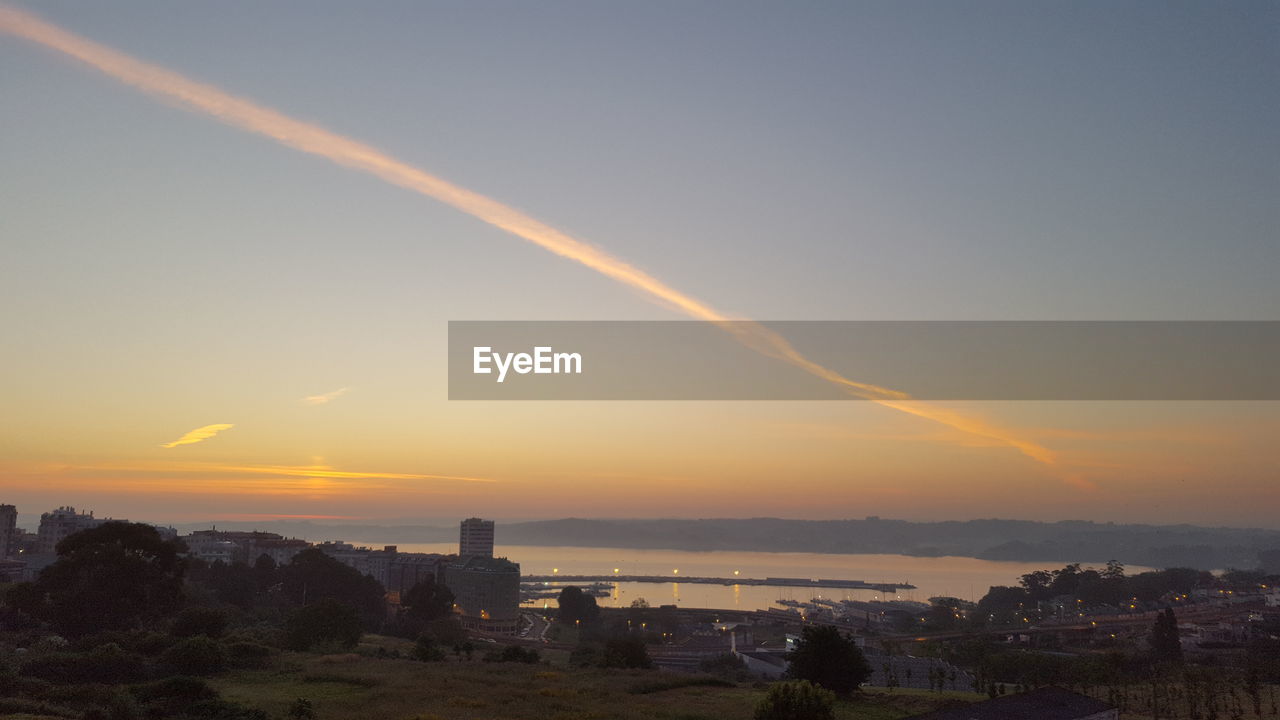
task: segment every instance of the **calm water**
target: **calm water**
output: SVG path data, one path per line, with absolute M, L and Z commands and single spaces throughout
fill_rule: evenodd
M 1015 585 L 1022 574 L 1039 569 L 1061 567 L 1064 563 L 1000 562 L 958 557 L 925 558 L 898 555 L 741 552 L 725 551 L 702 552 L 598 548 L 527 546 L 500 546 L 494 552 L 520 564 L 523 575 L 611 575 L 616 567 L 621 575 L 673 575 L 672 583 L 613 583 L 610 597 L 598 600 L 602 606 L 628 607 L 636 598 L 644 598 L 650 605 L 671 604 L 695 608 L 763 609 L 774 605 L 778 599 L 807 600 L 817 595 L 835 599 L 885 599 L 880 592 L 865 590 L 705 585 L 675 582 L 675 570 L 686 576 L 732 577 L 736 569 L 743 578 L 795 577 L 911 583 L 918 589 L 900 592 L 896 599 L 924 601 L 933 596 L 951 596 L 974 600 L 980 599 L 992 585 Z M 454 544 L 400 544 L 399 549 L 406 552 L 457 552 Z

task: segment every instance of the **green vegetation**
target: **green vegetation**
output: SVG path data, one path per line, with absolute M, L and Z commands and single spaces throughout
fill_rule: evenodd
M 754 715 L 755 720 L 834 720 L 835 693 L 804 680 L 797 682 L 787 682 L 774 685 L 756 707 Z

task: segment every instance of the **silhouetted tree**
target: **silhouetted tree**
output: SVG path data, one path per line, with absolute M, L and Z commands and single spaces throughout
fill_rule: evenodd
M 360 639 L 362 626 L 360 619 L 353 608 L 339 601 L 329 598 L 298 609 L 289 615 L 285 623 L 286 638 L 289 648 L 297 650 L 306 650 L 320 644 L 333 643 L 345 648 L 354 647 Z
M 455 599 L 454 595 L 445 585 L 436 583 L 433 577 L 429 576 L 410 589 L 400 600 L 406 617 L 425 623 L 449 616 Z
M 184 563 L 179 554 L 185 549 L 180 542 L 164 540 L 153 526 L 138 523 L 108 522 L 95 528 L 76 533 L 64 539 L 57 546 L 58 560 L 43 570 L 33 585 L 10 595 L 10 600 L 21 603 L 20 610 L 51 623 L 63 634 L 77 636 L 108 630 L 130 629 L 145 621 L 158 619 L 176 612 L 183 603 L 182 587 Z
M 788 672 L 790 678 L 811 681 L 839 695 L 849 695 L 870 676 L 871 670 L 863 654 L 852 639 L 844 637 L 835 627 L 810 625 L 805 627 L 795 649 L 787 654 L 790 665 Z
M 558 598 L 559 616 L 560 621 L 567 623 L 579 622 L 583 624 L 589 624 L 599 617 L 599 609 L 595 597 L 583 592 L 581 588 L 574 586 L 564 587 Z
M 371 577 L 345 565 L 316 548 L 310 548 L 295 555 L 291 562 L 280 569 L 281 584 L 285 596 L 297 604 L 308 605 L 323 599 L 335 600 L 355 609 L 370 627 L 376 627 L 385 615 L 385 592 L 380 583 Z
M 646 646 L 641 638 L 631 635 L 618 635 L 608 639 L 604 645 L 600 663 L 603 667 L 626 668 L 652 668 L 652 662 L 647 652 Z
M 1172 608 L 1166 608 L 1157 618 L 1153 627 L 1149 640 L 1153 655 L 1157 662 L 1172 664 L 1180 664 L 1182 660 L 1182 650 L 1176 617 Z

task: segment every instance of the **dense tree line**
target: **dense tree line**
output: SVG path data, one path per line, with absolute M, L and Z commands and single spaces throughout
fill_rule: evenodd
M 332 651 L 353 649 L 365 631 L 391 632 L 458 643 L 462 632 L 452 614 L 453 595 L 430 580 L 407 591 L 398 615 L 389 617 L 383 587 L 377 582 L 316 549 L 305 550 L 281 567 L 264 555 L 251 564 L 206 563 L 186 557 L 182 542 L 163 539 L 153 526 L 110 521 L 67 538 L 57 546 L 58 558 L 32 582 L 15 584 L 4 591 L 0 617 L 4 643 L 25 650 L 16 660 L 0 658 L 0 712 L 65 713 L 73 711 L 49 701 L 74 697 L 91 719 L 160 717 L 208 720 L 266 720 L 262 713 L 226 702 L 199 678 L 237 668 L 262 668 L 282 650 Z M 75 686 L 74 693 L 57 688 Z

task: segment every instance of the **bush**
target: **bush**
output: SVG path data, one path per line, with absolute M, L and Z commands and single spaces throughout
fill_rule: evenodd
M 602 667 L 625 668 L 652 668 L 652 662 L 648 655 L 646 645 L 639 637 L 629 636 L 618 636 L 608 640 L 605 644 L 600 663 Z
M 227 644 L 225 648 L 228 661 L 231 666 L 242 668 L 260 668 L 266 666 L 274 652 L 272 648 L 258 643 L 242 641 Z
M 361 621 L 354 609 L 350 606 L 332 599 L 326 599 L 294 611 L 286 621 L 286 644 L 291 649 L 304 651 L 319 645 L 333 644 L 342 649 L 354 648 L 358 644 L 362 631 Z
M 313 720 L 316 716 L 313 705 L 310 700 L 302 698 L 298 698 L 291 704 L 286 716 L 291 720 Z
M 833 708 L 835 697 L 833 693 L 807 681 L 774 684 L 755 709 L 754 720 L 834 720 L 834 712 Z
M 705 673 L 729 680 L 738 681 L 750 680 L 752 676 L 745 663 L 740 657 L 731 653 L 726 653 L 706 659 L 699 663 L 699 670 Z
M 208 675 L 223 671 L 227 664 L 226 653 L 220 644 L 206 636 L 195 636 L 184 640 L 171 647 L 161 655 L 160 662 L 166 672 L 178 675 Z
M 42 718 L 49 717 L 76 718 L 81 717 L 79 713 L 68 708 L 58 706 L 45 702 L 18 698 L 0 697 L 0 716 L 7 717 L 11 715 L 34 715 Z
M 446 656 L 444 651 L 437 645 L 432 637 L 426 634 L 420 634 L 417 639 L 413 651 L 413 658 L 420 661 L 428 662 L 444 661 Z
M 735 684 L 724 679 L 710 676 L 698 676 L 682 676 L 666 678 L 640 683 L 626 689 L 629 694 L 650 694 L 691 687 L 735 687 Z
M 117 691 L 103 708 L 92 708 L 84 716 L 84 720 L 143 720 L 143 710 L 133 695 L 123 691 Z
M 519 646 L 507 646 L 500 651 L 495 649 L 485 654 L 481 661 L 486 662 L 515 662 L 520 663 L 535 664 L 540 661 L 540 656 L 537 650 L 533 649 L 525 649 Z
M 147 668 L 144 659 L 140 656 L 126 652 L 116 644 L 110 642 L 87 653 L 56 652 L 29 660 L 22 666 L 22 674 L 56 683 L 78 683 L 95 682 L 107 684 L 122 684 L 141 681 L 147 678 Z
M 161 710 L 165 716 L 174 714 L 182 709 L 203 702 L 217 700 L 220 694 L 202 679 L 188 676 L 175 676 L 156 682 L 135 687 L 131 690 L 137 699 L 148 704 L 152 709 Z
M 226 630 L 228 619 L 224 612 L 215 608 L 189 607 L 180 612 L 175 619 L 170 631 L 173 636 L 185 638 L 201 635 L 216 639 L 222 636 Z

